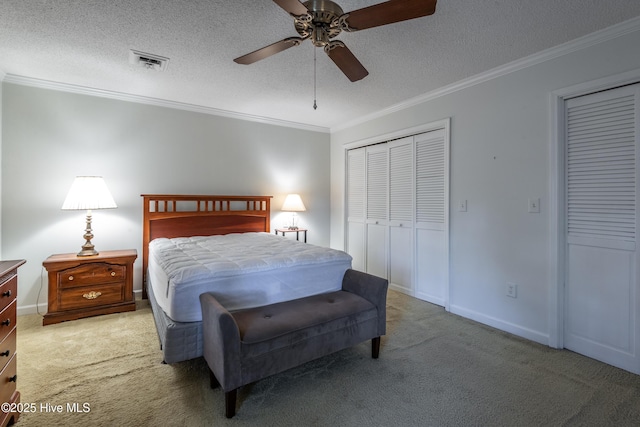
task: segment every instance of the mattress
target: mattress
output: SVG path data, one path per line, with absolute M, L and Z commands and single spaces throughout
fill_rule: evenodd
M 199 236 L 169 239 L 165 238 L 154 239 L 149 245 L 149 281 L 158 304 L 170 319 L 179 322 L 202 321 L 199 297 L 202 293 L 210 292 L 230 311 L 258 306 L 339 290 L 345 271 L 351 267 L 352 256 L 342 251 L 300 242 L 267 233 L 236 233 L 218 236 Z

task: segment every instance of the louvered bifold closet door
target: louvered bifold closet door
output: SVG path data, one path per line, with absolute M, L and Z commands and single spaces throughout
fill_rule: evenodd
M 365 202 L 366 198 L 365 183 L 366 170 L 365 167 L 366 160 L 365 155 L 366 151 L 365 148 L 348 150 L 347 155 L 347 166 L 346 179 L 347 187 L 346 191 L 347 195 L 346 205 L 347 217 L 346 250 L 353 258 L 352 263 L 353 268 L 360 271 L 366 271 L 365 222 Z
M 387 245 L 388 207 L 388 145 L 385 143 L 372 146 L 366 148 L 366 266 L 366 272 L 387 279 Z
M 420 298 L 446 307 L 448 302 L 448 172 L 449 144 L 444 129 L 429 132 L 415 136 L 415 216 L 416 268 L 415 295 Z
M 637 159 L 638 155 L 638 84 L 584 96 L 566 101 L 566 168 L 566 234 L 565 347 L 629 370 L 639 371 L 638 344 L 639 339 L 637 319 L 639 305 L 638 300 L 636 245 L 638 189 Z
M 610 99 L 606 99 L 586 104 L 576 102 L 570 103 L 567 113 L 567 222 L 569 237 L 577 239 L 604 239 L 618 242 L 626 247 L 634 248 L 635 240 L 636 203 L 635 112 L 635 102 L 633 93 Z
M 414 247 L 413 243 L 414 191 L 414 137 L 409 137 L 389 142 L 389 284 L 407 294 L 413 295 L 413 273 Z

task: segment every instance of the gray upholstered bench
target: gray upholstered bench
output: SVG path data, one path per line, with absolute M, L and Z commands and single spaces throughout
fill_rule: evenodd
M 354 270 L 347 270 L 343 279 L 342 290 L 230 313 L 210 294 L 202 294 L 200 298 L 203 315 L 203 333 L 204 357 L 210 369 L 211 388 L 220 385 L 225 393 L 225 414 L 228 419 L 235 415 L 237 389 L 242 386 L 371 339 L 372 343 L 372 358 L 378 358 L 381 336 L 385 335 L 387 280 Z

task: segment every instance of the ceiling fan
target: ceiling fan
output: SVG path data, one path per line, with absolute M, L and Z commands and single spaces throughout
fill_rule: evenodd
M 343 31 L 352 32 L 426 16 L 434 13 L 437 0 L 392 0 L 349 12 L 345 14 L 339 5 L 329 0 L 310 0 L 302 3 L 298 0 L 272 0 L 294 18 L 294 26 L 300 37 L 289 37 L 245 55 L 234 59 L 235 63 L 248 65 L 283 51 L 291 47 L 300 45 L 305 39 L 310 39 L 315 47 L 322 47 L 326 53 L 347 77 L 353 82 L 357 81 L 367 76 L 368 72 L 360 62 L 343 42 L 333 39 Z

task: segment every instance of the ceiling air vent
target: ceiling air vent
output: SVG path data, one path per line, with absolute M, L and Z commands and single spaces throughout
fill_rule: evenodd
M 130 50 L 129 58 L 129 62 L 133 65 L 139 66 L 151 70 L 160 71 L 164 71 L 168 64 L 169 58 L 137 51 L 133 50 Z

